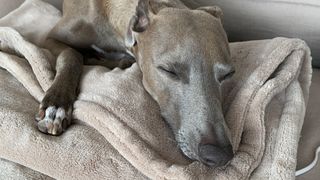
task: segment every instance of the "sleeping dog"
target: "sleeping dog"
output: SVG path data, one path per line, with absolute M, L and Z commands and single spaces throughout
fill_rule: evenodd
M 76 49 L 93 49 L 100 55 L 104 56 L 107 60 L 102 63 L 111 68 L 118 66 L 122 68 L 128 67 L 134 59 L 141 69 L 143 76 L 143 85 L 145 89 L 159 105 L 163 117 L 169 125 L 182 152 L 191 159 L 198 160 L 210 166 L 222 166 L 232 158 L 233 154 L 228 131 L 222 112 L 221 101 L 221 84 L 235 72 L 229 63 L 230 55 L 227 37 L 220 20 L 222 12 L 218 7 L 204 7 L 193 10 L 189 9 L 178 0 L 65 0 L 63 7 L 63 17 L 52 30 L 45 44 L 46 48 L 50 49 L 57 56 L 56 75 L 53 83 L 41 103 L 37 117 L 39 130 L 45 133 L 53 135 L 60 135 L 71 123 L 72 105 L 75 100 L 83 62 L 92 64 Z

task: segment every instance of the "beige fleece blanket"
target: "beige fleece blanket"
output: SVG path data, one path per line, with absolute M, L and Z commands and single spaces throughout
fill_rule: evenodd
M 34 116 L 45 91 L 50 87 L 54 74 L 54 58 L 48 50 L 42 49 L 36 46 L 60 17 L 59 12 L 51 6 L 38 0 L 27 0 L 19 9 L 0 20 L 0 26 L 11 26 L 9 27 L 0 27 L 0 68 L 0 110 L 0 175 L 0 179 L 12 178 L 17 179 L 50 179 L 50 177 L 60 179 L 226 179 L 294 179 L 298 140 L 305 113 L 305 107 L 308 97 L 311 75 L 311 60 L 309 48 L 303 41 L 296 39 L 278 38 L 270 40 L 254 41 L 230 44 L 233 62 L 237 72 L 230 81 L 224 84 L 223 90 L 225 117 L 232 134 L 232 144 L 236 152 L 235 156 L 227 166 L 215 169 L 207 167 L 198 162 L 192 162 L 182 155 L 169 129 L 161 118 L 158 106 L 146 92 L 141 83 L 141 72 L 136 64 L 125 70 L 115 69 L 111 71 L 101 66 L 86 66 L 81 79 L 79 96 L 74 105 L 74 113 L 75 123 L 63 135 L 56 137 L 41 134 L 36 128 Z

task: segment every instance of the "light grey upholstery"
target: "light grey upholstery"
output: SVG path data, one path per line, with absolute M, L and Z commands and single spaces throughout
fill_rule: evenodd
M 279 36 L 300 38 L 306 41 L 311 48 L 313 59 L 313 64 L 318 67 L 320 67 L 320 0 L 182 0 L 190 6 L 194 8 L 200 6 L 213 5 L 217 5 L 221 7 L 224 13 L 223 22 L 229 37 L 231 41 L 241 41 L 261 39 L 267 39 Z

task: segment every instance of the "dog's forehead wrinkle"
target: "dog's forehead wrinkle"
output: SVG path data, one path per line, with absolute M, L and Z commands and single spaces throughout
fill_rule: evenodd
M 198 23 L 204 20 L 203 19 L 199 20 L 199 17 L 185 13 L 181 16 L 179 12 L 178 14 L 171 14 L 173 15 L 168 14 L 164 15 L 166 17 L 158 18 L 157 23 L 153 23 L 154 26 L 151 31 L 156 31 L 157 38 L 163 39 L 170 44 L 170 41 L 175 44 L 182 44 L 181 40 L 182 41 L 189 40 L 187 41 L 193 40 L 193 42 L 186 43 L 191 45 L 196 43 L 196 41 L 203 40 L 208 41 L 208 38 L 212 39 L 216 39 L 221 36 L 222 31 L 221 33 L 213 27 L 207 26 L 207 23 Z
M 225 59 L 225 52 L 224 43 L 220 43 L 223 41 L 211 37 L 211 38 L 204 34 L 198 33 L 189 34 L 181 33 L 177 32 L 177 30 L 173 30 L 170 32 L 162 33 L 159 43 L 152 47 L 151 47 L 154 53 L 154 59 L 157 59 L 157 61 L 165 60 L 170 61 L 177 60 L 182 61 L 188 63 L 204 63 L 203 66 L 212 66 L 213 68 L 213 63 L 217 61 L 218 62 Z M 197 37 L 201 35 L 205 37 Z M 153 39 L 158 39 L 157 35 L 155 38 Z M 180 36 L 182 38 L 176 38 Z M 160 45 L 164 43 L 166 45 Z
M 214 18 L 208 18 L 205 16 L 200 16 L 197 14 L 192 13 L 192 11 L 184 10 L 180 10 L 180 12 L 174 11 L 168 11 L 163 13 L 163 17 L 159 17 L 158 19 L 158 23 L 156 23 L 158 29 L 159 28 L 164 27 L 169 32 L 175 32 L 180 34 L 181 35 L 193 36 L 198 39 L 199 38 L 203 37 L 203 34 L 211 34 L 212 37 L 219 37 L 224 33 L 222 25 L 219 21 Z

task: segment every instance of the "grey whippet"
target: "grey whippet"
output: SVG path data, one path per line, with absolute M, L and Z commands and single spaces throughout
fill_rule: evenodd
M 39 131 L 53 135 L 59 135 L 67 128 L 71 121 L 72 105 L 76 98 L 78 84 L 84 59 L 82 54 L 78 53 L 77 48 L 88 48 L 95 49 L 98 53 L 106 55 L 111 51 L 120 54 L 108 57 L 118 58 L 118 61 L 103 61 L 110 68 L 117 66 L 126 67 L 133 63 L 129 55 L 122 54 L 131 54 L 137 62 L 143 74 L 143 85 L 146 90 L 160 106 L 162 116 L 169 125 L 173 132 L 178 145 L 185 155 L 192 159 L 197 160 L 211 166 L 218 166 L 223 165 L 231 159 L 233 155 L 228 135 L 228 130 L 222 113 L 220 85 L 233 74 L 234 70 L 228 63 L 230 55 L 227 37 L 221 23 L 220 17 L 222 13 L 218 7 L 204 7 L 193 10 L 189 9 L 178 0 L 65 0 L 63 7 L 63 17 L 51 32 L 45 46 L 50 49 L 57 55 L 56 74 L 52 87 L 46 93 L 37 116 Z

